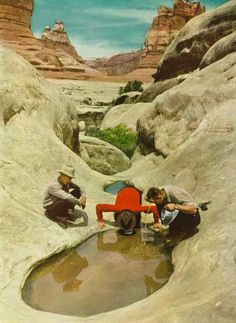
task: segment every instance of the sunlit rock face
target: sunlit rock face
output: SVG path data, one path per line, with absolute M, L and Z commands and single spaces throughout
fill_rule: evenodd
M 36 44 L 34 37 L 30 28 L 31 22 L 31 17 L 33 12 L 34 2 L 33 0 L 17 1 L 19 0 L 1 0 L 0 3 L 0 38 L 9 42 L 18 40 L 19 41 L 27 44 L 31 43 Z
M 157 15 L 154 19 L 145 39 L 145 57 L 140 61 L 139 67 L 146 68 L 156 68 L 159 62 L 167 47 L 173 40 L 177 34 L 190 19 L 201 14 L 205 11 L 205 7 L 198 2 L 193 2 L 181 0 L 175 0 L 174 3 L 173 8 L 169 8 L 164 6 L 159 7 Z
M 230 1 L 225 4 L 217 8 L 195 18 L 186 24 L 166 50 L 157 68 L 157 70 L 154 76 L 155 81 L 164 80 L 162 79 L 171 78 L 192 71 L 198 68 L 203 57 L 210 48 L 213 45 L 222 38 L 232 33 L 236 27 L 236 5 L 235 1 Z

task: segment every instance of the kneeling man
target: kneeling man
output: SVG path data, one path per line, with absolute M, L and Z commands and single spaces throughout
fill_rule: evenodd
M 78 205 L 84 209 L 86 205 L 86 195 L 84 190 L 76 184 L 72 182 L 75 172 L 74 168 L 70 165 L 64 165 L 58 172 L 59 174 L 48 186 L 45 193 L 44 201 L 43 205 L 45 209 L 45 215 L 51 220 L 56 222 L 64 227 L 65 227 L 68 222 L 74 222 L 76 219 L 74 212 L 75 205 Z

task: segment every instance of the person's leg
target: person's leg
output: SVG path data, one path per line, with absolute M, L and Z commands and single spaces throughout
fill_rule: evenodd
M 46 208 L 46 212 L 45 213 L 47 217 L 51 220 L 55 222 L 62 222 L 66 223 L 68 219 L 68 210 L 70 206 L 70 204 L 69 203 L 62 200 L 58 200 L 53 203 L 53 204 Z
M 198 212 L 196 215 L 188 214 L 181 212 L 179 212 L 176 218 L 171 222 L 169 226 L 169 230 L 172 232 L 180 231 L 185 232 L 193 230 L 199 225 L 200 221 L 200 215 Z

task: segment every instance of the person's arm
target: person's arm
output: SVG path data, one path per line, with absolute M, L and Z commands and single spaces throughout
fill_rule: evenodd
M 51 186 L 48 192 L 50 192 L 48 193 L 58 198 L 66 201 L 70 203 L 79 205 L 80 207 L 80 200 L 75 197 L 69 193 L 68 193 L 56 186 L 52 186 L 52 188 Z
M 101 229 L 105 226 L 103 219 L 103 212 L 115 212 L 121 210 L 115 206 L 117 205 L 109 204 L 97 204 L 96 207 L 96 212 L 98 223 L 98 228 Z
M 78 189 L 80 191 L 81 195 L 79 199 L 80 205 L 83 209 L 86 207 L 86 193 L 84 188 L 80 186 L 73 182 L 70 182 L 69 184 L 69 188 L 74 189 Z
M 148 214 L 151 213 L 153 214 L 154 221 L 154 225 L 152 225 L 156 228 L 160 228 L 161 226 L 160 221 L 159 223 L 160 217 L 160 216 L 156 206 L 141 206 L 140 211 Z
M 192 214 L 190 215 L 196 214 L 197 210 L 197 208 L 193 205 L 184 205 L 172 203 L 169 203 L 165 205 L 164 209 L 169 210 L 167 211 L 172 211 L 177 210 L 182 211 L 187 214 Z
M 86 192 L 84 188 L 85 187 L 80 186 L 75 183 L 71 181 L 69 184 L 69 187 L 72 188 L 76 188 L 80 189 L 81 195 L 82 196 L 86 197 Z

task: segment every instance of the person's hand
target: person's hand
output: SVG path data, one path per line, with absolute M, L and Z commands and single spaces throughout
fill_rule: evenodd
M 161 223 L 157 222 L 158 223 L 154 223 L 153 226 L 153 227 L 157 229 L 161 229 L 162 226 Z
M 82 208 L 83 210 L 86 206 L 86 197 L 85 196 L 81 196 L 79 200 L 80 201 L 80 205 Z
M 105 227 L 105 223 L 103 222 L 98 222 L 97 228 L 100 230 L 104 227 Z
M 174 211 L 176 208 L 176 204 L 172 203 L 169 203 L 165 205 L 164 209 L 170 211 Z

